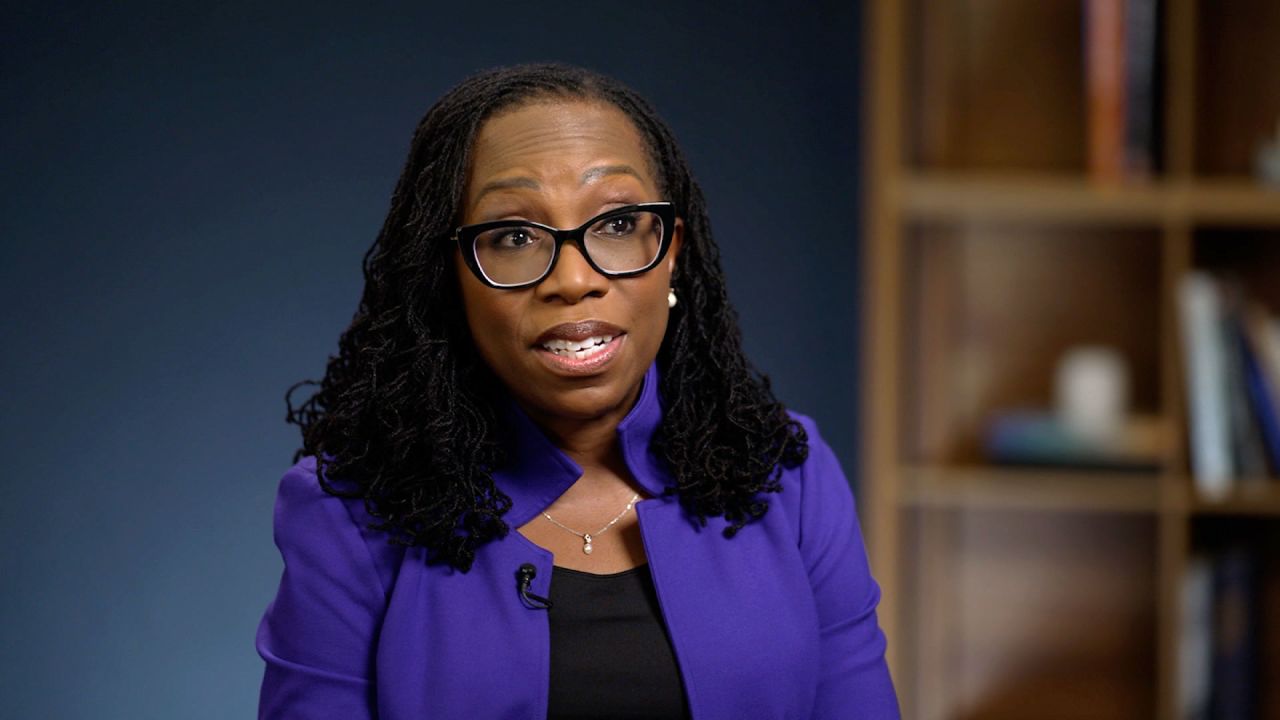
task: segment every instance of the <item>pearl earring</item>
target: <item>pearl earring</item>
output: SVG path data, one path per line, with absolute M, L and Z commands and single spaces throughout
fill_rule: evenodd
M 669 290 L 667 301 L 668 299 L 668 308 L 674 308 L 678 302 L 676 294 L 673 288 Z

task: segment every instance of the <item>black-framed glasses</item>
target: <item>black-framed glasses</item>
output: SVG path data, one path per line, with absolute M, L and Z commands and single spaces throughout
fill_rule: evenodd
M 453 236 L 468 267 L 480 281 L 491 287 L 503 289 L 518 289 L 536 285 L 549 275 L 558 259 L 562 245 L 567 241 L 574 241 L 589 264 L 596 272 L 608 277 L 627 277 L 647 272 L 661 261 L 670 247 L 675 221 L 674 205 L 669 202 L 648 202 L 616 208 L 596 216 L 575 229 L 559 229 L 526 220 L 501 220 L 463 226 L 456 229 Z

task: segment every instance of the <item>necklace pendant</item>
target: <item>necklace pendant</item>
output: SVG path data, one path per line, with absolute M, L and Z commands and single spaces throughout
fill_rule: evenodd
M 584 542 L 583 550 L 584 554 L 590 555 L 593 551 L 592 540 L 590 534 L 584 534 L 583 538 Z

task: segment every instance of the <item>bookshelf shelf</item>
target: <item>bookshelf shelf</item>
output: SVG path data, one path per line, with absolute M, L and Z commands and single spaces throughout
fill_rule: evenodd
M 912 220 L 944 220 L 1025 221 L 1066 223 L 1160 223 L 1167 214 L 1168 194 L 1153 186 L 1104 187 L 1093 184 L 1079 176 L 1041 174 L 935 173 L 911 174 L 906 181 L 903 201 L 904 211 Z
M 1248 180 L 1216 179 L 1206 179 L 1177 188 L 1177 200 L 1186 205 L 1189 221 L 1201 224 L 1274 227 L 1280 225 L 1280 189 L 1267 187 Z
M 1280 120 L 1280 3 L 1275 0 L 877 0 L 866 4 L 865 186 L 861 507 L 873 569 L 884 592 L 879 615 L 890 642 L 889 659 L 907 719 L 968 720 L 969 718 L 1133 718 L 1173 719 L 1226 714 L 1188 711 L 1186 598 L 1193 567 L 1229 573 L 1231 552 L 1244 552 L 1258 572 L 1257 717 L 1280 718 L 1280 463 L 1272 453 L 1242 459 L 1241 397 L 1262 425 L 1258 362 L 1225 382 L 1237 410 L 1231 424 L 1236 477 L 1226 498 L 1210 500 L 1197 492 L 1197 436 L 1187 387 L 1198 388 L 1208 373 L 1194 373 L 1182 322 L 1187 276 L 1212 278 L 1224 297 L 1248 301 L 1251 338 L 1265 338 L 1260 315 L 1280 316 L 1280 188 L 1253 178 L 1257 152 Z M 993 430 L 1028 410 L 1039 418 L 1055 404 L 1055 370 L 1069 350 L 1102 345 L 1121 358 L 1129 377 L 1128 420 L 1149 420 L 1151 470 L 1050 469 L 994 464 L 1008 448 Z M 1094 72 L 1109 49 L 1125 68 L 1155 67 L 1134 85 L 1134 75 L 1122 78 L 1123 104 L 1108 94 Z M 1105 17 L 1127 31 L 1119 35 L 1098 31 Z M 1234 331 L 1241 338 L 1246 302 L 1237 306 Z M 1133 17 L 1153 21 L 1129 34 Z
M 1226 497 L 1218 499 L 1209 499 L 1189 492 L 1188 506 L 1191 513 L 1195 515 L 1223 515 L 1245 517 L 1280 517 L 1280 484 L 1273 479 L 1258 478 L 1239 481 L 1231 494 Z
M 1280 191 L 1249 180 L 1214 179 L 1189 182 L 1162 181 L 1116 186 L 1101 185 L 1078 175 L 916 172 L 906 176 L 900 201 L 905 215 L 915 221 L 1025 221 L 1082 224 L 1212 224 L 1242 226 L 1272 226 L 1280 224 Z
M 978 466 L 960 467 L 911 466 L 904 469 L 905 491 L 901 501 L 908 506 L 943 508 L 1137 514 L 1157 514 L 1160 510 L 1160 479 L 1158 475 L 1143 473 L 1103 473 L 1066 470 L 1017 469 Z

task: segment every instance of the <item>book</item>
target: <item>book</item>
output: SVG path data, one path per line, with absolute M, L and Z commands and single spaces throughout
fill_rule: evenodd
M 1209 720 L 1213 651 L 1213 568 L 1209 556 L 1202 554 L 1189 559 L 1180 587 L 1181 603 L 1180 636 L 1178 648 L 1179 697 L 1179 716 L 1185 720 Z
M 1265 350 L 1265 338 L 1258 335 L 1257 318 L 1238 317 L 1237 331 L 1240 354 L 1244 364 L 1244 376 L 1250 407 L 1263 441 L 1269 468 L 1272 475 L 1280 468 L 1280 408 L 1277 404 L 1277 389 L 1274 377 L 1263 354 Z M 1258 477 L 1267 474 L 1264 470 Z
M 1256 559 L 1252 550 L 1242 545 L 1228 549 L 1215 558 L 1213 564 L 1213 656 L 1211 676 L 1210 716 L 1216 720 L 1250 720 L 1256 717 L 1258 636 Z
M 1057 414 L 1045 411 L 1024 410 L 997 413 L 987 427 L 984 442 L 986 455 L 995 464 L 1072 469 L 1153 472 L 1160 468 L 1164 445 L 1158 419 L 1147 416 L 1134 416 L 1127 418 L 1121 430 L 1103 441 L 1073 433 Z
M 1161 84 L 1158 76 L 1159 62 L 1159 13 L 1158 0 L 1126 0 L 1124 26 L 1125 44 L 1124 68 L 1125 80 L 1123 154 L 1123 173 L 1130 179 L 1149 177 L 1157 169 L 1159 138 L 1159 91 Z
M 1196 489 L 1207 498 L 1221 498 L 1229 492 L 1234 473 L 1227 394 L 1226 365 L 1222 327 L 1222 303 L 1218 286 L 1212 277 L 1202 272 L 1192 272 L 1183 278 L 1177 291 L 1189 411 L 1188 415 L 1192 473 Z
M 1085 62 L 1088 141 L 1088 166 L 1090 174 L 1097 181 L 1111 183 L 1124 179 L 1124 150 L 1126 106 L 1125 31 L 1125 0 L 1085 0 Z
M 1266 345 L 1269 349 L 1268 356 L 1276 374 L 1280 377 L 1280 318 L 1274 317 L 1268 317 L 1264 334 L 1266 338 Z
M 1266 440 L 1250 387 L 1250 361 L 1243 323 L 1245 302 L 1243 291 L 1237 283 L 1219 281 L 1217 285 L 1221 302 L 1220 332 L 1223 345 L 1227 408 L 1233 459 L 1233 478 L 1253 481 L 1268 475 Z
M 1251 345 L 1255 351 L 1264 376 L 1271 390 L 1271 399 L 1274 407 L 1280 408 L 1280 319 L 1272 316 L 1261 305 L 1253 304 L 1247 311 L 1245 322 Z

